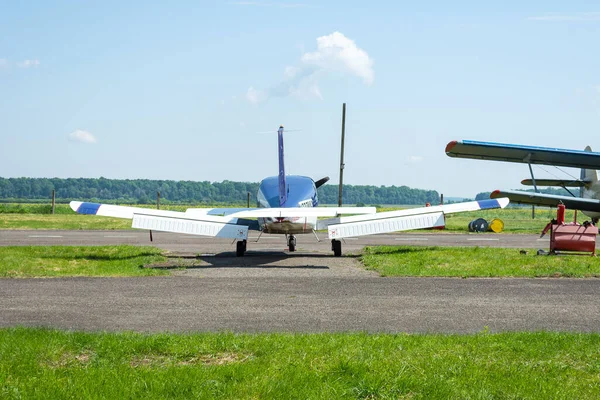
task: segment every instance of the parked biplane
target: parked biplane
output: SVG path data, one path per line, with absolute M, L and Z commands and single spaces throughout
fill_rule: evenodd
M 446 154 L 451 157 L 498 161 L 528 164 L 531 178 L 522 180 L 521 184 L 535 187 L 535 192 L 529 192 L 509 190 L 496 190 L 491 193 L 491 198 L 508 197 L 511 202 L 555 207 L 559 204 L 564 204 L 567 208 L 579 210 L 597 222 L 600 215 L 600 185 L 598 181 L 596 169 L 600 169 L 600 153 L 593 152 L 588 145 L 583 151 L 554 148 L 464 140 L 450 142 L 446 147 Z M 580 179 L 539 179 L 534 177 L 532 164 L 547 165 L 551 166 L 580 168 Z M 538 186 L 554 186 L 561 187 L 569 192 L 572 196 L 551 195 L 538 192 Z M 578 196 L 568 188 L 580 188 Z

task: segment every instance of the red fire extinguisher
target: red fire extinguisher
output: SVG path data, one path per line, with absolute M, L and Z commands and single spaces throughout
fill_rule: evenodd
M 557 224 L 564 224 L 565 216 L 565 210 L 566 208 L 564 204 L 558 204 L 557 207 Z

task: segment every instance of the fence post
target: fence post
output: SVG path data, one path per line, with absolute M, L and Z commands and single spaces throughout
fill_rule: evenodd
M 51 214 L 55 215 L 55 191 L 53 188 L 52 193 L 52 199 Z
M 156 202 L 157 209 L 160 209 L 160 192 L 157 191 L 157 204 Z

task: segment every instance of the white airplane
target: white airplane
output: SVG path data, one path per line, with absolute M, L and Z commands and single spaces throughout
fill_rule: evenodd
M 509 202 L 508 198 L 504 198 L 377 213 L 375 207 L 318 207 L 317 188 L 329 180 L 328 176 L 315 182 L 307 176 L 285 175 L 283 136 L 285 129 L 281 125 L 278 130 L 278 144 L 279 174 L 262 180 L 257 195 L 257 208 L 191 208 L 183 212 L 170 211 L 75 201 L 70 202 L 71 208 L 78 213 L 130 219 L 134 228 L 213 237 L 236 239 L 236 256 L 243 256 L 246 250 L 249 230 L 286 235 L 289 251 L 295 251 L 297 234 L 313 233 L 317 230 L 327 229 L 334 256 L 342 256 L 342 238 L 444 226 L 444 214 L 506 207 Z

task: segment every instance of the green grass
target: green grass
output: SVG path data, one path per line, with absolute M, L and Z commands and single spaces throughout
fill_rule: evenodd
M 520 254 L 519 249 L 490 248 L 486 247 L 463 247 L 389 246 L 365 247 L 360 259 L 367 269 L 375 270 L 383 276 L 434 276 L 457 277 L 600 277 L 600 258 L 580 255 L 540 256 L 535 255 L 537 250 L 527 249 L 528 255 Z
M 50 205 L 40 204 L 27 204 L 9 203 L 0 205 L 0 229 L 44 229 L 55 230 L 59 229 L 78 230 L 106 230 L 131 229 L 131 220 L 122 219 L 75 214 L 66 204 L 57 204 L 55 215 L 50 215 Z M 495 218 L 501 219 L 505 225 L 504 233 L 539 233 L 556 214 L 555 209 L 543 208 L 537 208 L 535 220 L 531 218 L 531 208 L 513 208 L 498 210 L 489 210 L 447 215 L 446 229 L 441 231 L 436 230 L 433 232 L 446 232 L 455 233 L 468 232 L 468 223 L 475 219 L 483 218 L 489 221 Z M 212 205 L 161 205 L 161 209 L 176 211 L 184 211 L 188 208 L 199 207 L 227 207 L 227 205 L 218 204 Z M 573 217 L 573 211 L 567 210 L 566 221 L 571 221 Z M 143 208 L 155 208 L 155 205 L 132 205 Z M 400 208 L 382 208 L 378 211 L 390 211 Z M 587 219 L 581 212 L 578 217 L 580 221 Z M 414 232 L 432 232 L 420 230 Z
M 34 230 L 38 229 L 43 230 L 114 230 L 131 229 L 131 220 L 107 217 L 101 217 L 89 215 L 81 215 L 77 214 L 67 215 L 60 214 L 54 215 L 30 214 L 0 214 L 0 229 L 13 230 Z
M 425 335 L 348 333 L 344 334 L 258 334 L 206 333 L 190 334 L 86 333 L 17 328 L 0 330 L 0 399 L 125 398 L 161 399 L 165 398 L 306 399 L 374 399 L 378 398 L 409 399 L 491 398 L 534 399 L 600 399 L 600 336 L 596 334 L 550 333 L 515 333 L 462 335 Z
M 141 268 L 143 265 L 163 262 L 167 259 L 161 255 L 161 251 L 153 247 L 141 247 L 126 245 L 113 246 L 28 246 L 0 247 L 0 277 L 18 278 L 35 277 L 84 276 L 135 276 L 164 275 L 170 272 L 162 270 Z

